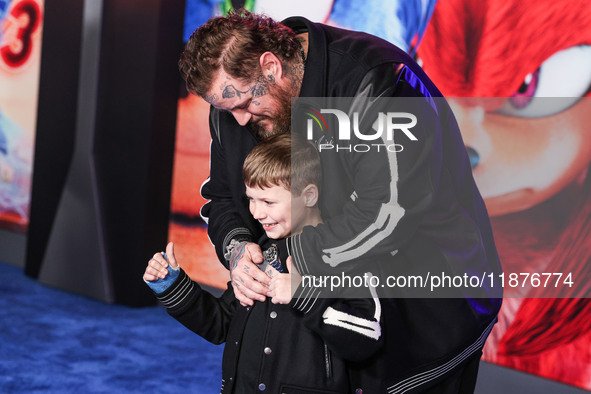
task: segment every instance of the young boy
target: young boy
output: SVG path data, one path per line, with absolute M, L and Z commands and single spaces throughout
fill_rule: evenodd
M 299 276 L 289 263 L 289 258 L 274 243 L 299 232 L 307 225 L 316 226 L 322 222 L 318 204 L 321 171 L 318 153 L 313 145 L 306 141 L 284 134 L 258 144 L 245 160 L 243 171 L 250 212 L 262 225 L 267 236 L 259 241 L 270 264 L 264 270 L 272 277 L 266 302 L 257 302 L 251 307 L 242 306 L 234 296 L 231 283 L 219 299 L 204 291 L 179 268 L 175 258 L 172 243 L 167 246 L 166 258 L 159 252 L 150 261 L 144 275 L 144 279 L 167 308 L 169 314 L 190 329 L 209 341 L 218 344 L 226 341 L 222 365 L 222 393 L 250 393 L 266 391 L 272 393 L 340 393 L 355 392 L 355 387 L 349 387 L 347 360 L 360 361 L 379 349 L 382 343 L 380 324 L 380 305 L 374 291 L 368 290 L 368 299 L 342 300 L 317 300 L 326 303 L 326 307 L 316 309 L 322 312 L 303 315 L 289 305 L 292 297 L 292 279 L 297 285 Z M 273 268 L 274 255 L 279 257 L 278 271 Z

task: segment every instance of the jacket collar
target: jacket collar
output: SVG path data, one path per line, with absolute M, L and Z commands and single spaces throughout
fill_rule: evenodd
M 326 63 L 327 61 L 327 53 L 326 37 L 321 24 L 312 22 L 305 18 L 301 17 L 289 17 L 280 23 L 294 30 L 296 34 L 308 32 L 308 50 L 302 86 L 300 92 L 300 97 L 324 97 L 326 94 L 326 80 L 325 75 L 327 71 Z

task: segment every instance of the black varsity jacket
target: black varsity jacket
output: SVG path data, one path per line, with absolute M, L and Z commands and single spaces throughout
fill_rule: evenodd
M 373 290 L 368 289 L 364 299 L 322 299 L 322 306 L 305 315 L 289 305 L 275 305 L 268 299 L 264 302 L 257 302 L 251 307 L 243 307 L 235 297 L 231 283 L 221 297 L 214 297 L 194 282 L 181 270 L 178 278 L 165 292 L 155 295 L 166 307 L 169 314 L 192 331 L 214 344 L 225 343 L 222 365 L 221 393 L 237 394 L 263 392 L 293 394 L 317 393 L 340 394 L 356 392 L 350 386 L 346 360 L 359 363 L 369 358 L 383 346 L 380 323 L 381 305 Z M 283 253 L 280 261 L 285 261 L 286 257 Z M 356 330 L 350 330 L 348 326 L 354 326 Z

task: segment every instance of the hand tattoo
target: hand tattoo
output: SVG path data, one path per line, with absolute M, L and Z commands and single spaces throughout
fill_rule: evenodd
M 246 243 L 242 242 L 241 242 L 234 248 L 230 257 L 229 262 L 230 271 L 233 271 L 236 267 L 239 260 L 241 259 L 245 252 L 246 247 Z

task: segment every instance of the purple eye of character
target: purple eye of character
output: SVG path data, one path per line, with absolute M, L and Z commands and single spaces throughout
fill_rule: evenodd
M 544 61 L 535 72 L 528 74 L 519 88 L 495 113 L 506 116 L 525 118 L 537 118 L 551 116 L 558 114 L 577 104 L 587 93 L 591 85 L 591 45 L 578 45 L 559 51 Z
M 538 68 L 534 73 L 530 73 L 525 77 L 524 81 L 516 92 L 511 96 L 509 100 L 512 105 L 517 109 L 522 109 L 526 107 L 531 102 L 533 97 L 534 97 L 538 87 L 540 69 Z

